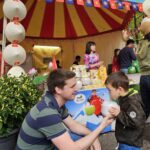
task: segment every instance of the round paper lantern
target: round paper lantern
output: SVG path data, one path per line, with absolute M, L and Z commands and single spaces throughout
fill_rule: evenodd
M 119 106 L 116 102 L 110 101 L 105 101 L 102 103 L 102 107 L 101 112 L 103 116 L 107 116 L 109 113 L 109 109 L 112 107 L 119 108 Z
M 18 43 L 24 40 L 25 36 L 25 30 L 23 26 L 19 23 L 17 22 L 18 23 L 14 22 L 9 22 L 11 23 L 8 23 L 5 29 L 5 34 L 8 40 L 8 41 L 13 42 L 17 42 Z
M 23 74 L 25 74 L 25 72 L 23 68 L 19 66 L 14 66 L 8 71 L 7 75 L 11 77 L 18 77 Z
M 150 1 L 149 0 L 145 0 L 143 3 L 143 9 L 144 13 L 148 16 L 150 16 Z
M 145 17 L 142 21 L 141 24 L 140 29 L 145 35 L 149 33 L 150 33 L 150 18 L 149 17 Z
M 26 53 L 24 49 L 24 48 L 19 45 L 15 44 L 15 45 L 13 44 L 8 45 L 5 49 L 4 48 L 3 55 L 4 59 L 8 64 L 13 66 L 14 65 L 19 65 L 23 63 L 25 61 L 26 57 Z
M 3 9 L 4 13 L 7 18 L 11 20 L 18 20 L 20 21 L 24 19 L 27 13 L 27 11 L 25 5 L 19 0 L 7 0 L 4 2 Z

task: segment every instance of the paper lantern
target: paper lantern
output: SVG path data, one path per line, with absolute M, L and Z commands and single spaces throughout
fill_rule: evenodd
M 143 9 L 144 13 L 148 16 L 150 16 L 150 0 L 145 0 L 143 3 Z
M 19 65 L 23 63 L 25 61 L 26 57 L 26 53 L 24 49 L 24 48 L 19 45 L 15 44 L 15 45 L 13 44 L 8 45 L 5 49 L 4 48 L 3 55 L 4 59 L 8 64 L 13 66 L 14 65 Z
M 25 30 L 23 26 L 19 23 L 13 22 L 9 22 L 11 23 L 8 23 L 5 29 L 5 34 L 8 40 L 8 41 L 13 42 L 17 42 L 18 43 L 24 40 L 25 36 Z
M 150 18 L 149 17 L 145 17 L 142 21 L 141 24 L 140 29 L 145 35 L 149 33 L 150 33 Z
M 116 102 L 110 101 L 105 101 L 102 103 L 102 107 L 101 112 L 103 116 L 107 116 L 109 113 L 109 109 L 112 107 L 119 108 L 119 106 Z
M 8 71 L 7 75 L 11 77 L 18 77 L 23 74 L 25 74 L 25 72 L 23 68 L 19 66 L 14 66 Z
M 11 20 L 16 20 L 20 21 L 24 19 L 27 13 L 27 11 L 25 5 L 19 0 L 7 0 L 4 2 L 3 9 L 4 13 L 7 18 Z

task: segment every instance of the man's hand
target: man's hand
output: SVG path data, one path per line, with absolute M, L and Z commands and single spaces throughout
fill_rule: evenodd
M 120 113 L 120 107 L 115 108 L 117 107 L 112 107 L 109 109 L 109 113 L 113 116 L 115 117 L 119 115 L 118 114 Z
M 112 115 L 107 115 L 107 117 L 106 115 L 102 121 L 103 122 L 99 125 L 103 128 L 104 128 L 109 125 L 114 121 L 114 117 L 113 119 Z

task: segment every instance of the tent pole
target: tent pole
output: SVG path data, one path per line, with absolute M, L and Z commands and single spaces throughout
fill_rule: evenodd
M 2 40 L 2 52 L 1 65 L 1 76 L 5 75 L 4 74 L 4 65 L 3 52 L 6 45 L 6 38 L 5 31 L 4 33 L 7 23 L 7 19 L 4 14 L 3 23 L 3 27 Z

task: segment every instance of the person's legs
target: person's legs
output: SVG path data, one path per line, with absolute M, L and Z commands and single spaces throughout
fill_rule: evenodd
M 118 149 L 119 150 L 141 150 L 141 148 L 139 147 L 130 146 L 126 144 L 121 144 L 120 142 Z
M 144 109 L 146 116 L 147 119 L 150 113 L 150 76 L 141 76 L 140 81 L 140 89 L 142 100 L 144 104 Z

